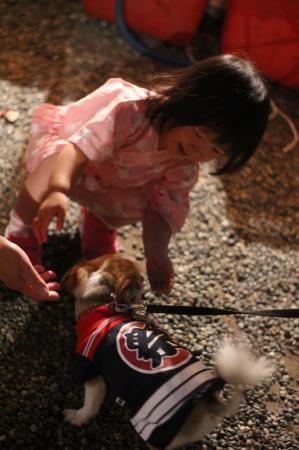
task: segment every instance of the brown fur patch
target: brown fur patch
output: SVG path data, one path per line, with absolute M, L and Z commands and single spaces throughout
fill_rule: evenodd
M 114 278 L 115 282 L 114 292 L 116 301 L 119 303 L 129 304 L 137 301 L 141 295 L 143 284 L 143 278 L 137 265 L 132 261 L 115 254 L 110 254 L 86 261 L 81 261 L 71 268 L 64 276 L 61 282 L 63 289 L 70 293 L 74 293 L 75 289 L 81 284 L 86 281 L 90 273 L 100 271 Z

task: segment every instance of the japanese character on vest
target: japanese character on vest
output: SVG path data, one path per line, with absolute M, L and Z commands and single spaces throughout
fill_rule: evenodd
M 101 374 L 107 385 L 108 394 L 120 404 L 127 404 L 132 414 L 131 423 L 144 441 L 158 448 L 164 448 L 171 442 L 191 412 L 193 404 L 204 396 L 224 386 L 224 381 L 216 374 L 214 370 L 207 367 L 190 352 L 171 339 L 165 331 L 150 323 L 133 319 L 130 315 L 117 313 L 112 307 L 106 305 L 95 308 L 81 317 L 77 324 L 77 341 L 74 374 L 75 382 L 82 383 Z

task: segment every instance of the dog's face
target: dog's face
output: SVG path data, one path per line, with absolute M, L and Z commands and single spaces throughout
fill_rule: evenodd
M 140 303 L 142 294 L 143 284 L 143 278 L 139 269 L 136 264 L 132 261 L 115 254 L 109 254 L 90 260 L 80 262 L 71 268 L 64 276 L 61 282 L 63 288 L 68 292 L 74 295 L 78 303 L 85 304 L 89 306 L 105 304 L 113 300 L 120 304 L 127 304 Z

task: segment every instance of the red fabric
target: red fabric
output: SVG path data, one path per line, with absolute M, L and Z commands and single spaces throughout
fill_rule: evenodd
M 34 232 L 27 234 L 29 235 L 25 237 L 17 236 L 11 233 L 6 236 L 9 241 L 12 242 L 17 245 L 26 253 L 29 258 L 31 263 L 34 265 L 42 265 L 42 251 L 41 247 L 38 243 L 33 233 Z
M 118 324 L 129 319 L 130 316 L 118 313 L 107 305 L 103 305 L 95 308 L 80 317 L 77 323 L 77 339 L 76 352 L 81 354 L 87 358 L 92 359 L 94 351 L 107 333 Z
M 184 46 L 190 44 L 208 2 L 208 0 L 149 0 L 145 1 L 139 0 L 126 0 L 124 3 L 124 15 L 128 27 L 140 32 L 143 32 L 159 38 L 164 41 L 180 46 Z M 83 0 L 84 7 L 87 13 L 99 19 L 111 21 L 115 21 L 115 0 Z
M 299 1 L 274 0 L 230 0 L 222 36 L 222 51 L 225 53 L 233 52 L 248 56 L 253 60 L 258 68 L 273 80 L 293 88 L 299 88 Z
M 117 253 L 118 249 L 119 249 L 117 241 L 117 234 L 116 230 L 110 228 L 98 218 L 93 215 L 84 207 L 81 212 L 82 216 L 81 250 L 82 254 L 86 259 L 90 259 L 95 258 L 101 256 L 105 254 Z

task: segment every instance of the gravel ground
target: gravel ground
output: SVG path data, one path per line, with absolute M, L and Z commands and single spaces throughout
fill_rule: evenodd
M 162 300 L 176 304 L 247 308 L 280 308 L 299 307 L 298 296 L 299 253 L 298 238 L 299 209 L 298 146 L 286 154 L 280 150 L 291 138 L 289 128 L 280 117 L 271 120 L 260 150 L 243 171 L 233 176 L 214 177 L 209 174 L 209 167 L 204 167 L 199 181 L 192 195 L 192 211 L 184 228 L 172 241 L 171 252 L 177 273 L 176 282 L 170 298 Z M 13 123 L 0 118 L 1 161 L 0 186 L 2 205 L 0 216 L 1 234 L 6 224 L 9 212 L 24 177 L 22 161 L 32 111 L 40 102 L 66 103 L 87 94 L 111 76 L 119 76 L 143 84 L 150 75 L 166 68 L 143 58 L 130 49 L 114 26 L 86 16 L 79 1 L 29 2 L 7 0 L 0 4 L 0 15 L 3 25 L 0 31 L 0 109 L 11 109 L 20 113 Z M 75 342 L 72 299 L 66 296 L 57 304 L 39 304 L 28 301 L 18 294 L 2 289 L 0 306 L 1 342 L 0 382 L 1 386 L 0 443 L 4 449 L 62 449 L 66 450 L 83 449 L 146 449 L 131 427 L 127 410 L 106 401 L 98 417 L 87 427 L 75 429 L 63 422 L 61 412 L 65 407 L 80 406 L 82 390 L 71 383 L 70 374 L 71 357 Z M 258 353 L 267 354 L 276 364 L 276 372 L 266 385 L 246 392 L 246 402 L 235 416 L 225 420 L 224 424 L 202 442 L 202 450 L 298 449 L 298 359 L 299 325 L 297 320 L 252 318 L 193 318 L 160 316 L 156 319 L 192 350 L 200 352 L 205 363 L 209 361 L 219 341 L 227 335 L 246 339 Z M 77 207 L 73 204 L 64 232 L 58 236 L 54 231 L 45 249 L 47 267 L 56 268 L 59 278 L 79 256 L 79 244 L 76 229 Z M 273 85 L 273 98 L 299 127 L 298 92 Z M 121 250 L 144 263 L 139 226 L 124 228 L 121 232 Z M 197 39 L 198 56 L 206 56 L 217 52 L 217 35 L 210 36 L 204 29 Z M 147 286 L 145 297 L 153 298 Z M 194 450 L 201 445 L 186 446 Z

